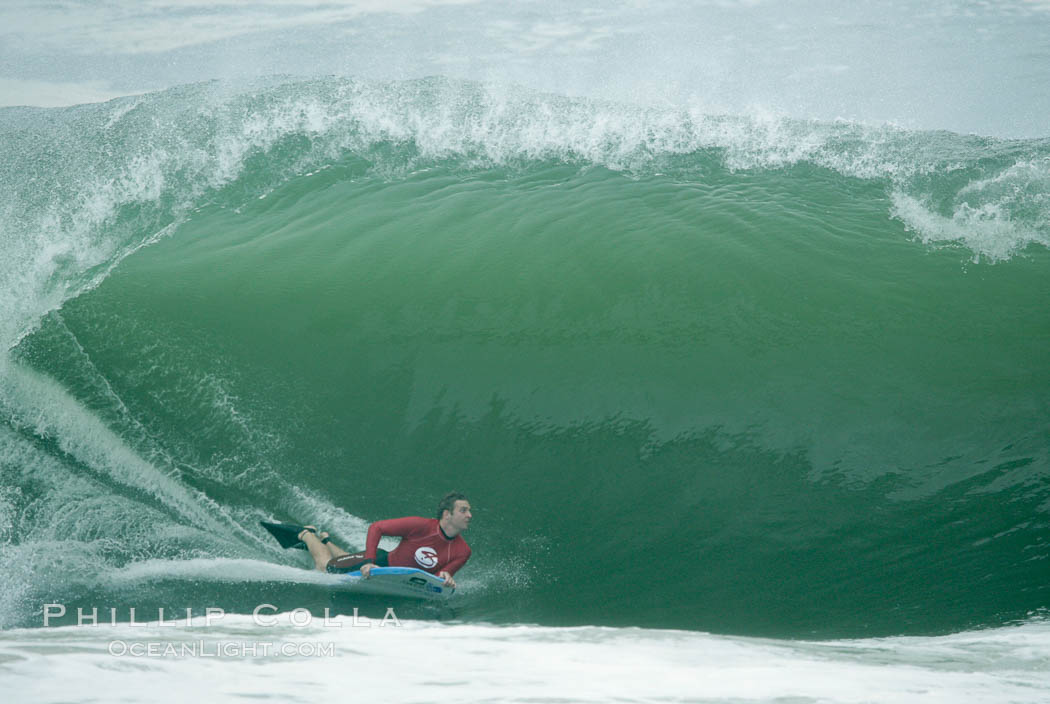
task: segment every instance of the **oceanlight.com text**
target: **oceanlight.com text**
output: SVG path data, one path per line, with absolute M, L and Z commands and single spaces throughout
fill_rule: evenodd
M 292 657 L 299 658 L 322 657 L 335 657 L 334 643 L 298 642 L 240 641 L 210 641 L 178 642 L 113 640 L 108 644 L 108 654 L 117 657 L 158 658 L 221 657 L 233 658 L 254 657 Z

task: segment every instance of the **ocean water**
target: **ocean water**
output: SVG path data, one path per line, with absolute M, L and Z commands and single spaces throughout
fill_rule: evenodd
M 167 700 L 186 681 L 201 700 L 253 695 L 293 701 L 333 692 L 332 669 L 362 680 L 354 690 L 392 701 L 432 701 L 439 693 L 473 701 L 1042 701 L 1050 683 L 1050 195 L 1050 4 L 1043 2 L 894 2 L 854 9 L 816 2 L 627 3 L 273 3 L 269 5 L 167 3 L 12 2 L 0 19 L 0 218 L 0 669 L 15 701 Z M 471 497 L 473 558 L 458 576 L 459 591 L 445 607 L 342 594 L 297 551 L 280 551 L 257 521 L 315 522 L 357 548 L 373 519 L 424 514 L 451 488 Z M 122 652 L 117 644 L 197 645 L 194 653 Z M 248 643 L 293 644 L 293 653 L 244 652 Z M 321 621 L 325 613 L 372 624 L 340 627 Z M 272 624 L 251 616 L 263 604 L 277 614 Z

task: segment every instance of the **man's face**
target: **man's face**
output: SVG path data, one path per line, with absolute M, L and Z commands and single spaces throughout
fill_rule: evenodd
M 449 521 L 452 527 L 459 531 L 466 530 L 469 526 L 470 521 L 472 517 L 470 503 L 465 500 L 456 500 L 450 514 Z

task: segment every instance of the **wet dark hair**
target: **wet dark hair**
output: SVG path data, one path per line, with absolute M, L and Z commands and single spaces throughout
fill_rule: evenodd
M 452 513 L 456 500 L 467 500 L 466 496 L 457 492 L 450 492 L 444 496 L 438 504 L 437 517 L 440 520 L 446 510 Z

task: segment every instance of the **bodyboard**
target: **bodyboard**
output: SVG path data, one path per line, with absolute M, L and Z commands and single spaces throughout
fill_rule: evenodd
M 335 575 L 340 587 L 358 593 L 435 600 L 447 599 L 456 590 L 445 585 L 444 580 L 428 572 L 413 567 L 373 567 L 367 580 L 357 571 Z

